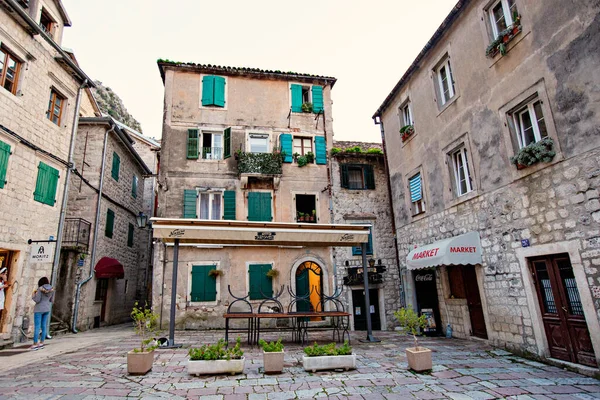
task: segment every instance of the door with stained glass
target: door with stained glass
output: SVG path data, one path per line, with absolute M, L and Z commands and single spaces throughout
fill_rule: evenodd
M 534 277 L 537 294 L 541 309 L 544 326 L 552 357 L 571 362 L 592 366 L 597 366 L 588 328 L 586 323 L 581 300 L 568 254 L 560 254 L 530 259 L 530 267 Z

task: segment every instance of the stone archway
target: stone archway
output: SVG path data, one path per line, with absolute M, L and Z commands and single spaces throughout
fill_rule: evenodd
M 329 285 L 330 278 L 328 270 L 325 267 L 325 263 L 317 258 L 308 256 L 309 257 L 303 257 L 295 261 L 290 271 L 290 288 L 294 293 L 298 293 L 298 287 L 297 278 L 299 274 L 304 273 L 301 271 L 307 271 L 305 272 L 309 277 L 318 275 L 315 270 L 318 268 L 320 273 L 319 278 L 320 288 L 319 290 L 321 294 L 331 295 L 330 290 L 330 283 Z M 329 310 L 329 305 L 325 303 L 325 311 Z M 310 298 L 316 298 L 316 293 Z M 313 278 L 313 284 L 315 279 Z

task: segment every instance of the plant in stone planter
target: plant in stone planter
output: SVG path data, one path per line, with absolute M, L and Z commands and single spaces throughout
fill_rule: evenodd
M 312 113 L 313 111 L 313 104 L 309 102 L 305 102 L 307 103 L 303 103 L 301 107 L 303 113 Z
M 315 372 L 318 370 L 323 370 L 342 369 L 347 370 L 356 368 L 356 355 L 352 353 L 352 349 L 349 345 L 348 341 L 345 341 L 343 345 L 336 347 L 335 343 L 320 346 L 316 343 L 312 346 L 305 347 L 304 349 L 303 366 L 305 370 Z
M 242 373 L 244 369 L 245 358 L 243 357 L 244 353 L 241 347 L 241 340 L 238 336 L 236 344 L 233 348 L 225 348 L 225 342 L 222 338 L 215 344 L 210 345 L 206 344 L 198 348 L 190 348 L 188 353 L 189 357 L 188 364 L 188 373 L 192 375 L 217 374 L 229 373 L 233 375 L 237 373 Z
M 208 273 L 209 276 L 215 278 L 219 277 L 224 275 L 224 274 L 223 270 L 215 269 L 211 269 Z
M 407 140 L 414 132 L 414 126 L 412 125 L 404 125 L 400 130 L 401 137 L 403 142 Z
M 552 139 L 547 137 L 537 142 L 533 143 L 520 149 L 516 155 L 510 158 L 510 161 L 520 169 L 533 165 L 539 162 L 550 162 L 556 154 L 553 148 L 554 143 Z
M 259 343 L 263 350 L 263 361 L 264 365 L 265 373 L 280 373 L 283 371 L 284 357 L 284 348 L 281 337 L 277 342 L 267 342 L 261 339 Z
M 267 277 L 271 279 L 274 279 L 278 277 L 279 275 L 279 270 L 277 269 L 270 269 L 266 274 Z
M 131 351 L 127 353 L 127 368 L 129 374 L 145 374 L 152 369 L 152 365 L 154 360 L 154 352 L 155 346 L 148 346 L 153 340 L 152 335 L 157 329 L 157 323 L 159 316 L 152 312 L 151 308 L 143 307 L 145 308 L 138 307 L 137 301 L 132 310 L 131 314 L 134 324 L 134 329 L 136 334 L 141 337 L 140 348 L 135 348 Z
M 297 159 L 298 168 L 299 167 L 303 167 L 307 165 L 308 164 L 308 160 L 306 156 L 299 156 Z
M 419 315 L 409 308 L 403 308 L 393 313 L 400 326 L 404 328 L 404 332 L 407 332 L 413 335 L 415 347 L 405 349 L 409 367 L 417 372 L 422 371 L 431 370 L 432 368 L 431 350 L 427 348 L 419 346 L 417 337 L 420 333 L 420 330 L 424 329 L 427 325 L 427 320 L 425 315 Z
M 305 156 L 307 160 L 307 163 L 314 163 L 315 159 L 315 157 L 314 153 L 310 152 L 307 152 Z

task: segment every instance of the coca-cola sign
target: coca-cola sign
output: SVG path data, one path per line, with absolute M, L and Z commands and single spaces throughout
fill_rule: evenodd
M 418 282 L 426 282 L 433 281 L 433 273 L 430 273 L 426 274 L 419 274 L 415 275 L 415 281 Z

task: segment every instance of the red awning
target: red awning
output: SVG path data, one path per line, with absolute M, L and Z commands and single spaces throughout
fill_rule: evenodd
M 96 277 L 100 279 L 103 278 L 115 278 L 119 279 L 124 278 L 124 271 L 123 266 L 118 260 L 108 257 L 104 257 L 99 260 L 94 269 Z

